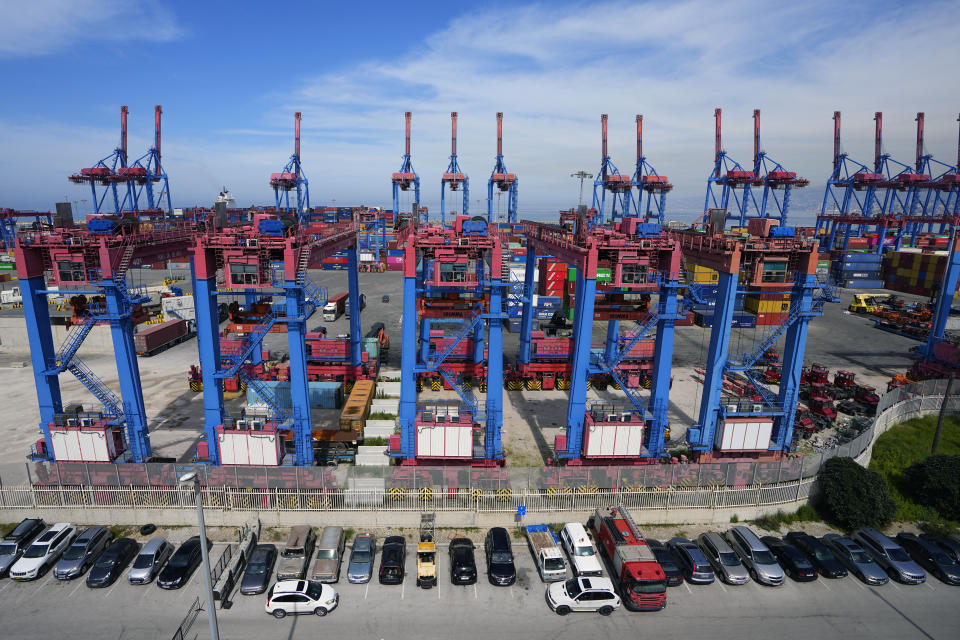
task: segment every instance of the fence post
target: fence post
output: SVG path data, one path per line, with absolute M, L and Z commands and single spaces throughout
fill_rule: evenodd
M 797 487 L 796 491 L 795 500 L 793 501 L 799 501 L 800 490 L 802 479 L 798 479 L 797 482 Z

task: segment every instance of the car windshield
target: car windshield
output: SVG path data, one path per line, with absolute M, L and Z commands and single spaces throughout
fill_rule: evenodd
M 322 584 L 315 582 L 310 581 L 308 584 L 306 595 L 313 600 L 319 600 L 321 596 L 323 587 Z
M 24 554 L 24 558 L 40 558 L 44 557 L 47 553 L 48 549 L 48 545 L 44 544 L 34 544 L 29 547 Z
M 386 549 L 383 553 L 382 561 L 384 564 L 389 563 L 399 563 L 399 551 L 396 549 Z
M 84 555 L 86 549 L 86 545 L 71 545 L 64 553 L 62 557 L 65 560 L 76 560 L 81 559 Z
M 15 555 L 17 548 L 15 543 L 7 542 L 9 543 L 0 543 L 0 556 L 7 555 Z
M 638 594 L 655 594 L 664 593 L 666 590 L 666 585 L 665 581 L 639 581 L 641 582 L 636 582 L 631 585 L 631 592 Z
M 246 573 L 250 575 L 265 575 L 267 567 L 266 563 L 262 561 L 256 562 L 251 562 L 248 566 Z
M 942 552 L 936 551 L 932 551 L 931 556 L 934 562 L 939 565 L 951 566 L 956 564 L 953 558 L 946 554 Z
M 336 551 L 332 549 L 322 549 L 317 552 L 316 559 L 336 559 Z
M 303 549 L 299 548 L 288 548 L 284 550 L 282 555 L 285 557 L 302 557 L 304 554 Z
M 900 548 L 896 547 L 892 547 L 887 550 L 890 560 L 896 562 L 910 562 L 911 558 Z
M 584 557 L 585 556 L 594 556 L 594 549 L 590 546 L 581 546 L 576 548 L 576 556 Z
M 138 569 L 146 569 L 151 567 L 153 563 L 153 556 L 148 554 L 142 554 L 138 555 L 134 563 L 133 568 Z
M 773 556 L 769 551 L 763 550 L 758 550 L 753 553 L 753 559 L 756 564 L 765 565 L 771 565 L 777 563 Z
M 857 548 L 855 549 L 849 549 L 849 552 L 852 558 L 853 562 L 860 564 L 872 564 L 873 562 L 869 555 L 862 549 Z
M 565 590 L 569 597 L 573 598 L 580 594 L 582 590 L 579 584 L 579 580 L 575 578 L 571 578 L 565 582 Z
M 117 558 L 112 554 L 104 554 L 96 561 L 96 566 L 104 568 L 110 568 L 114 566 L 117 562 Z
M 362 563 L 366 563 L 370 561 L 371 557 L 369 551 L 355 551 L 351 557 L 351 562 Z
M 736 553 L 732 552 L 721 552 L 719 555 L 721 563 L 725 566 L 737 566 L 741 564 L 739 558 Z
M 830 562 L 835 560 L 835 558 L 831 551 L 827 548 L 818 546 L 819 547 L 815 547 L 814 552 L 816 559 L 822 562 Z
M 545 569 L 550 571 L 557 570 L 561 570 L 565 569 L 565 567 L 562 559 L 558 558 L 549 558 L 545 560 L 544 565 Z
M 180 568 L 185 567 L 188 565 L 190 554 L 188 553 L 182 553 L 179 551 L 173 555 L 169 561 L 168 565 L 172 567 Z
M 512 554 L 508 552 L 500 551 L 502 552 L 494 552 L 491 557 L 491 562 L 498 564 L 504 564 L 511 563 L 513 560 Z

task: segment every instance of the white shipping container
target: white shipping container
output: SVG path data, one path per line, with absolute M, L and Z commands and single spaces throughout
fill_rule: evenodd
M 176 297 L 161 298 L 161 306 L 165 322 L 178 319 L 191 320 L 195 320 L 195 315 L 194 300 L 193 296 L 174 296 Z
M 772 432 L 772 419 L 729 419 L 722 422 L 718 427 L 715 438 L 715 447 L 722 451 L 763 451 L 769 449 Z
M 642 451 L 643 432 L 644 424 L 623 423 L 615 424 L 594 424 L 589 427 L 586 434 L 585 457 L 631 457 L 640 455 Z
M 468 424 L 452 423 L 454 424 L 422 424 L 417 426 L 417 448 L 416 453 L 417 457 L 450 458 L 472 458 L 472 426 Z
M 363 252 L 358 254 L 359 262 L 373 262 L 375 259 L 375 255 L 376 254 L 372 253 Z
M 57 429 L 55 428 L 50 431 L 55 460 L 63 462 L 73 461 L 80 462 L 111 462 L 115 456 L 112 433 L 111 429 L 97 430 L 70 428 Z
M 274 466 L 278 465 L 281 459 L 280 447 L 282 443 L 276 432 L 244 431 L 229 430 L 218 433 L 218 441 L 220 449 L 221 464 L 242 465 L 265 465 Z

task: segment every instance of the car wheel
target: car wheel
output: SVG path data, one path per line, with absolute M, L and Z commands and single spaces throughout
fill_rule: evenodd
M 607 616 L 611 615 L 614 610 L 611 606 L 604 606 L 599 609 L 598 612 L 600 615 Z
M 754 581 L 758 581 L 758 577 L 756 572 L 752 567 L 749 571 L 749 573 L 751 577 Z
M 287 614 L 285 610 L 281 609 L 277 609 L 272 612 L 272 614 L 275 618 L 280 619 L 284 618 Z
M 322 617 L 327 615 L 328 611 L 326 608 L 322 607 L 317 607 L 314 612 L 317 616 Z
M 563 616 L 568 615 L 571 611 L 570 607 L 565 605 L 561 605 L 556 608 L 555 612 L 559 615 Z

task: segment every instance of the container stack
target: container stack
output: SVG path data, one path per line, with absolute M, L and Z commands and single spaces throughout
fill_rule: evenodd
M 717 284 L 719 280 L 719 275 L 717 271 L 711 268 L 689 263 L 685 266 L 690 282 L 698 284 Z
M 790 308 L 790 294 L 778 293 L 751 292 L 744 297 L 743 310 L 756 315 L 756 325 L 763 326 L 779 325 L 786 321 Z
M 882 258 L 880 254 L 852 251 L 846 252 L 835 252 L 832 268 L 834 278 L 840 286 L 849 288 L 864 289 L 876 289 L 884 287 L 884 282 L 881 276 Z
M 555 297 L 562 297 L 564 293 L 564 283 L 568 269 L 566 263 L 552 258 L 545 258 L 540 260 L 539 268 L 538 287 L 538 294 L 542 296 Z
M 885 256 L 884 265 L 884 284 L 887 289 L 929 297 L 936 294 L 940 286 L 949 252 L 945 251 L 924 252 L 920 249 L 903 249 L 900 251 L 890 252 Z

